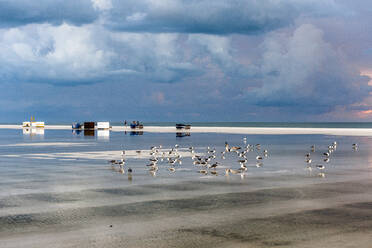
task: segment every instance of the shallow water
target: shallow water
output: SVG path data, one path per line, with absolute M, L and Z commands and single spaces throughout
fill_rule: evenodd
M 41 247 L 37 240 L 42 238 L 44 246 L 63 247 L 113 247 L 125 245 L 131 247 L 206 247 L 210 246 L 253 247 L 289 246 L 298 247 L 328 247 L 323 241 L 328 240 L 331 247 L 347 247 L 358 236 L 358 247 L 369 247 L 372 217 L 370 213 L 372 208 L 371 186 L 372 158 L 370 154 L 372 139 L 367 137 L 349 137 L 318 135 L 262 135 L 204 134 L 194 133 L 186 137 L 178 138 L 175 133 L 146 133 L 139 135 L 121 132 L 111 132 L 109 136 L 86 136 L 66 130 L 45 130 L 44 135 L 23 134 L 21 130 L 3 130 L 0 133 L 0 240 L 7 247 Z M 181 165 L 176 165 L 174 174 L 169 171 L 170 166 L 165 162 L 160 163 L 156 175 L 149 174 L 146 154 L 151 146 L 162 145 L 164 149 L 171 149 L 176 143 L 180 146 L 179 150 L 185 154 Z M 239 169 L 238 156 L 230 152 L 223 161 L 219 155 L 227 141 L 230 145 L 245 146 L 243 136 L 249 144 L 261 144 L 261 150 L 248 153 L 247 172 L 243 175 L 225 175 L 225 168 Z M 197 171 L 204 168 L 193 165 L 188 148 L 194 146 L 197 153 L 205 154 L 207 146 L 217 149 L 217 160 L 222 164 L 216 170 L 218 175 L 202 175 Z M 113 156 L 118 159 L 122 149 L 142 151 L 140 156 L 128 156 L 126 166 L 133 169 L 132 175 L 120 173 L 107 162 Z M 304 155 L 310 151 L 310 145 L 316 145 L 316 152 L 311 154 L 314 164 L 325 164 L 325 170 L 307 170 Z M 338 141 L 337 149 L 332 155 L 329 163 L 322 162 L 322 154 L 333 141 Z M 262 167 L 256 167 L 255 157 L 265 149 L 269 151 L 268 157 L 264 158 Z M 359 143 L 359 150 L 352 150 L 352 143 Z

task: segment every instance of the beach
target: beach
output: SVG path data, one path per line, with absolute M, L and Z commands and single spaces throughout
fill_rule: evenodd
M 304 248 L 372 248 L 372 32 L 372 0 L 321 0 L 143 0 L 129 1 L 107 0 L 62 0 L 56 1 L 0 0 L 0 248 Z
M 122 127 L 113 127 L 108 139 L 100 140 L 98 136 L 73 135 L 69 126 L 47 126 L 43 135 L 24 134 L 18 125 L 0 129 L 0 186 L 0 247 L 328 247 L 370 247 L 372 240 L 372 192 L 371 188 L 372 158 L 369 153 L 372 146 L 368 129 L 356 130 L 345 129 L 329 130 L 299 129 L 273 128 L 240 128 L 192 127 L 190 137 L 176 138 L 174 127 L 145 127 L 143 135 L 132 136 L 129 131 L 125 134 Z M 218 154 L 225 150 L 225 141 L 232 145 L 261 144 L 261 150 L 253 149 L 247 156 L 247 170 L 244 175 L 225 174 L 225 169 L 239 167 L 236 153 L 226 153 L 226 159 L 215 158 L 222 164 L 216 170 L 217 174 L 201 174 L 197 172 L 202 168 L 192 164 L 193 155 L 206 156 L 207 145 Z M 161 154 L 174 149 L 176 144 L 178 154 L 182 156 L 182 164 L 175 165 L 175 172 L 170 172 L 166 159 L 159 163 L 159 169 L 154 176 L 145 165 L 152 156 L 150 147 L 162 145 Z M 316 151 L 311 155 L 315 164 L 325 164 L 326 170 L 307 170 L 304 155 L 310 151 L 310 145 L 316 145 Z M 120 160 L 123 148 L 126 152 L 125 169 L 134 169 L 130 175 L 126 170 L 122 173 L 107 161 L 111 159 Z M 338 144 L 328 163 L 324 163 L 322 154 L 336 140 Z M 263 159 L 263 166 L 257 168 L 255 156 L 262 153 L 265 148 L 270 154 Z M 359 150 L 352 149 L 353 142 L 359 145 Z M 191 145 L 195 150 L 194 154 L 188 149 Z

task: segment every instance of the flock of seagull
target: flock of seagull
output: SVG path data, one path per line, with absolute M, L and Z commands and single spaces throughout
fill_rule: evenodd
M 147 169 L 152 176 L 155 176 L 160 166 L 166 167 L 170 172 L 174 172 L 179 169 L 182 164 L 183 157 L 180 152 L 181 149 L 190 153 L 193 165 L 197 168 L 198 173 L 206 175 L 208 174 L 217 176 L 218 174 L 217 168 L 224 168 L 226 177 L 230 174 L 237 174 L 244 178 L 244 173 L 248 170 L 247 166 L 248 160 L 248 153 L 255 152 L 255 166 L 258 168 L 262 167 L 264 159 L 270 155 L 267 149 L 261 149 L 261 144 L 250 145 L 252 144 L 247 144 L 247 138 L 243 138 L 244 146 L 231 146 L 225 141 L 225 149 L 218 153 L 215 148 L 207 147 L 206 152 L 201 153 L 197 153 L 194 147 L 184 148 L 180 148 L 177 144 L 173 147 L 169 149 L 164 149 L 161 145 L 151 147 L 149 154 L 150 156 L 149 161 L 146 165 Z M 128 179 L 132 179 L 133 168 L 128 167 L 126 170 L 126 152 L 124 149 L 121 153 L 121 159 L 109 161 L 113 169 L 123 174 L 127 171 L 128 175 Z M 315 145 L 311 145 L 309 153 L 305 154 L 306 169 L 312 171 L 314 167 L 320 171 L 318 175 L 321 177 L 325 177 L 324 170 L 326 168 L 324 164 L 314 164 L 310 154 L 315 153 Z M 232 156 L 236 156 L 236 160 L 240 167 L 234 169 L 224 166 L 216 160 L 225 160 L 227 155 Z M 337 141 L 328 146 L 328 150 L 322 154 L 323 163 L 329 163 L 333 152 L 337 150 Z M 352 147 L 354 150 L 358 150 L 358 145 L 353 143 Z M 135 152 L 141 154 L 141 149 Z
M 268 149 L 261 150 L 261 145 L 259 144 L 253 145 L 247 144 L 247 138 L 243 138 L 244 146 L 231 146 L 225 141 L 225 149 L 218 154 L 215 148 L 207 147 L 206 152 L 202 153 L 198 153 L 194 147 L 189 147 L 186 151 L 190 153 L 193 165 L 197 168 L 198 173 L 206 175 L 208 174 L 217 176 L 218 174 L 217 168 L 225 168 L 225 175 L 234 174 L 238 174 L 243 177 L 245 172 L 247 171 L 247 165 L 248 161 L 247 157 L 248 153 L 254 151 L 257 153 L 255 159 L 255 166 L 259 168 L 263 166 L 263 159 L 268 157 Z M 179 151 L 182 149 L 176 144 L 175 146 L 169 149 L 163 149 L 161 145 L 151 147 L 149 154 L 150 156 L 148 164 L 145 166 L 152 176 L 156 176 L 157 171 L 159 170 L 159 166 L 169 166 L 167 169 L 171 172 L 175 172 L 182 164 L 182 160 L 183 158 Z M 109 162 L 115 170 L 118 165 L 118 169 L 117 171 L 123 174 L 125 173 L 126 155 L 125 149 L 121 153 L 121 159 L 117 160 L 110 160 Z M 237 169 L 227 168 L 217 161 L 226 159 L 226 155 L 232 155 L 236 154 L 237 161 L 240 166 Z M 128 167 L 126 172 L 131 176 L 133 169 Z M 139 154 L 143 151 L 135 151 Z
M 325 173 L 322 171 L 324 171 L 326 167 L 324 164 L 320 163 L 315 164 L 315 167 L 313 164 L 313 160 L 311 157 L 311 153 L 315 153 L 315 145 L 312 145 L 310 148 L 310 152 L 305 154 L 305 161 L 307 165 L 306 168 L 308 170 L 311 172 L 313 170 L 313 166 L 314 167 L 320 171 L 318 174 L 318 176 L 323 177 L 325 177 Z M 327 150 L 323 153 L 322 154 L 322 159 L 324 163 L 329 163 L 331 158 L 331 155 L 336 151 L 337 147 L 337 143 L 335 140 L 332 144 L 328 145 L 328 150 Z M 352 144 L 352 148 L 353 150 L 357 150 L 358 148 L 358 144 Z

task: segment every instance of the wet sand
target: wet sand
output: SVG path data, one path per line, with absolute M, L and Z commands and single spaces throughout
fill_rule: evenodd
M 370 247 L 372 240 L 372 184 L 369 179 L 356 181 L 311 184 L 299 187 L 277 187 L 252 190 L 256 181 L 192 181 L 173 184 L 161 184 L 86 190 L 81 192 L 29 194 L 5 197 L 0 204 L 0 209 L 12 208 L 16 209 L 17 204 L 26 204 L 41 203 L 39 211 L 15 214 L 0 214 L 0 241 L 3 247 Z M 80 204 L 100 197 L 107 203 Z M 232 192 L 219 193 L 218 190 L 227 188 Z M 43 204 L 50 207 L 44 209 Z

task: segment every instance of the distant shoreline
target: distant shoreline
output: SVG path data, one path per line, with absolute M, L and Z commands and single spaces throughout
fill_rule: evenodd
M 300 127 L 302 128 L 294 127 L 199 127 L 201 126 L 192 127 L 188 130 L 181 130 L 177 129 L 173 126 L 146 126 L 142 129 L 132 129 L 128 126 L 129 127 L 119 126 L 113 126 L 111 131 L 118 132 L 129 131 L 140 131 L 158 133 L 175 133 L 179 132 L 202 133 L 216 133 L 239 134 L 267 134 L 271 135 L 302 134 L 311 134 L 330 135 L 353 136 L 372 136 L 372 128 L 328 128 Z M 45 128 L 47 130 L 72 130 L 71 125 L 46 125 Z M 22 129 L 22 125 L 0 125 L 0 129 Z

